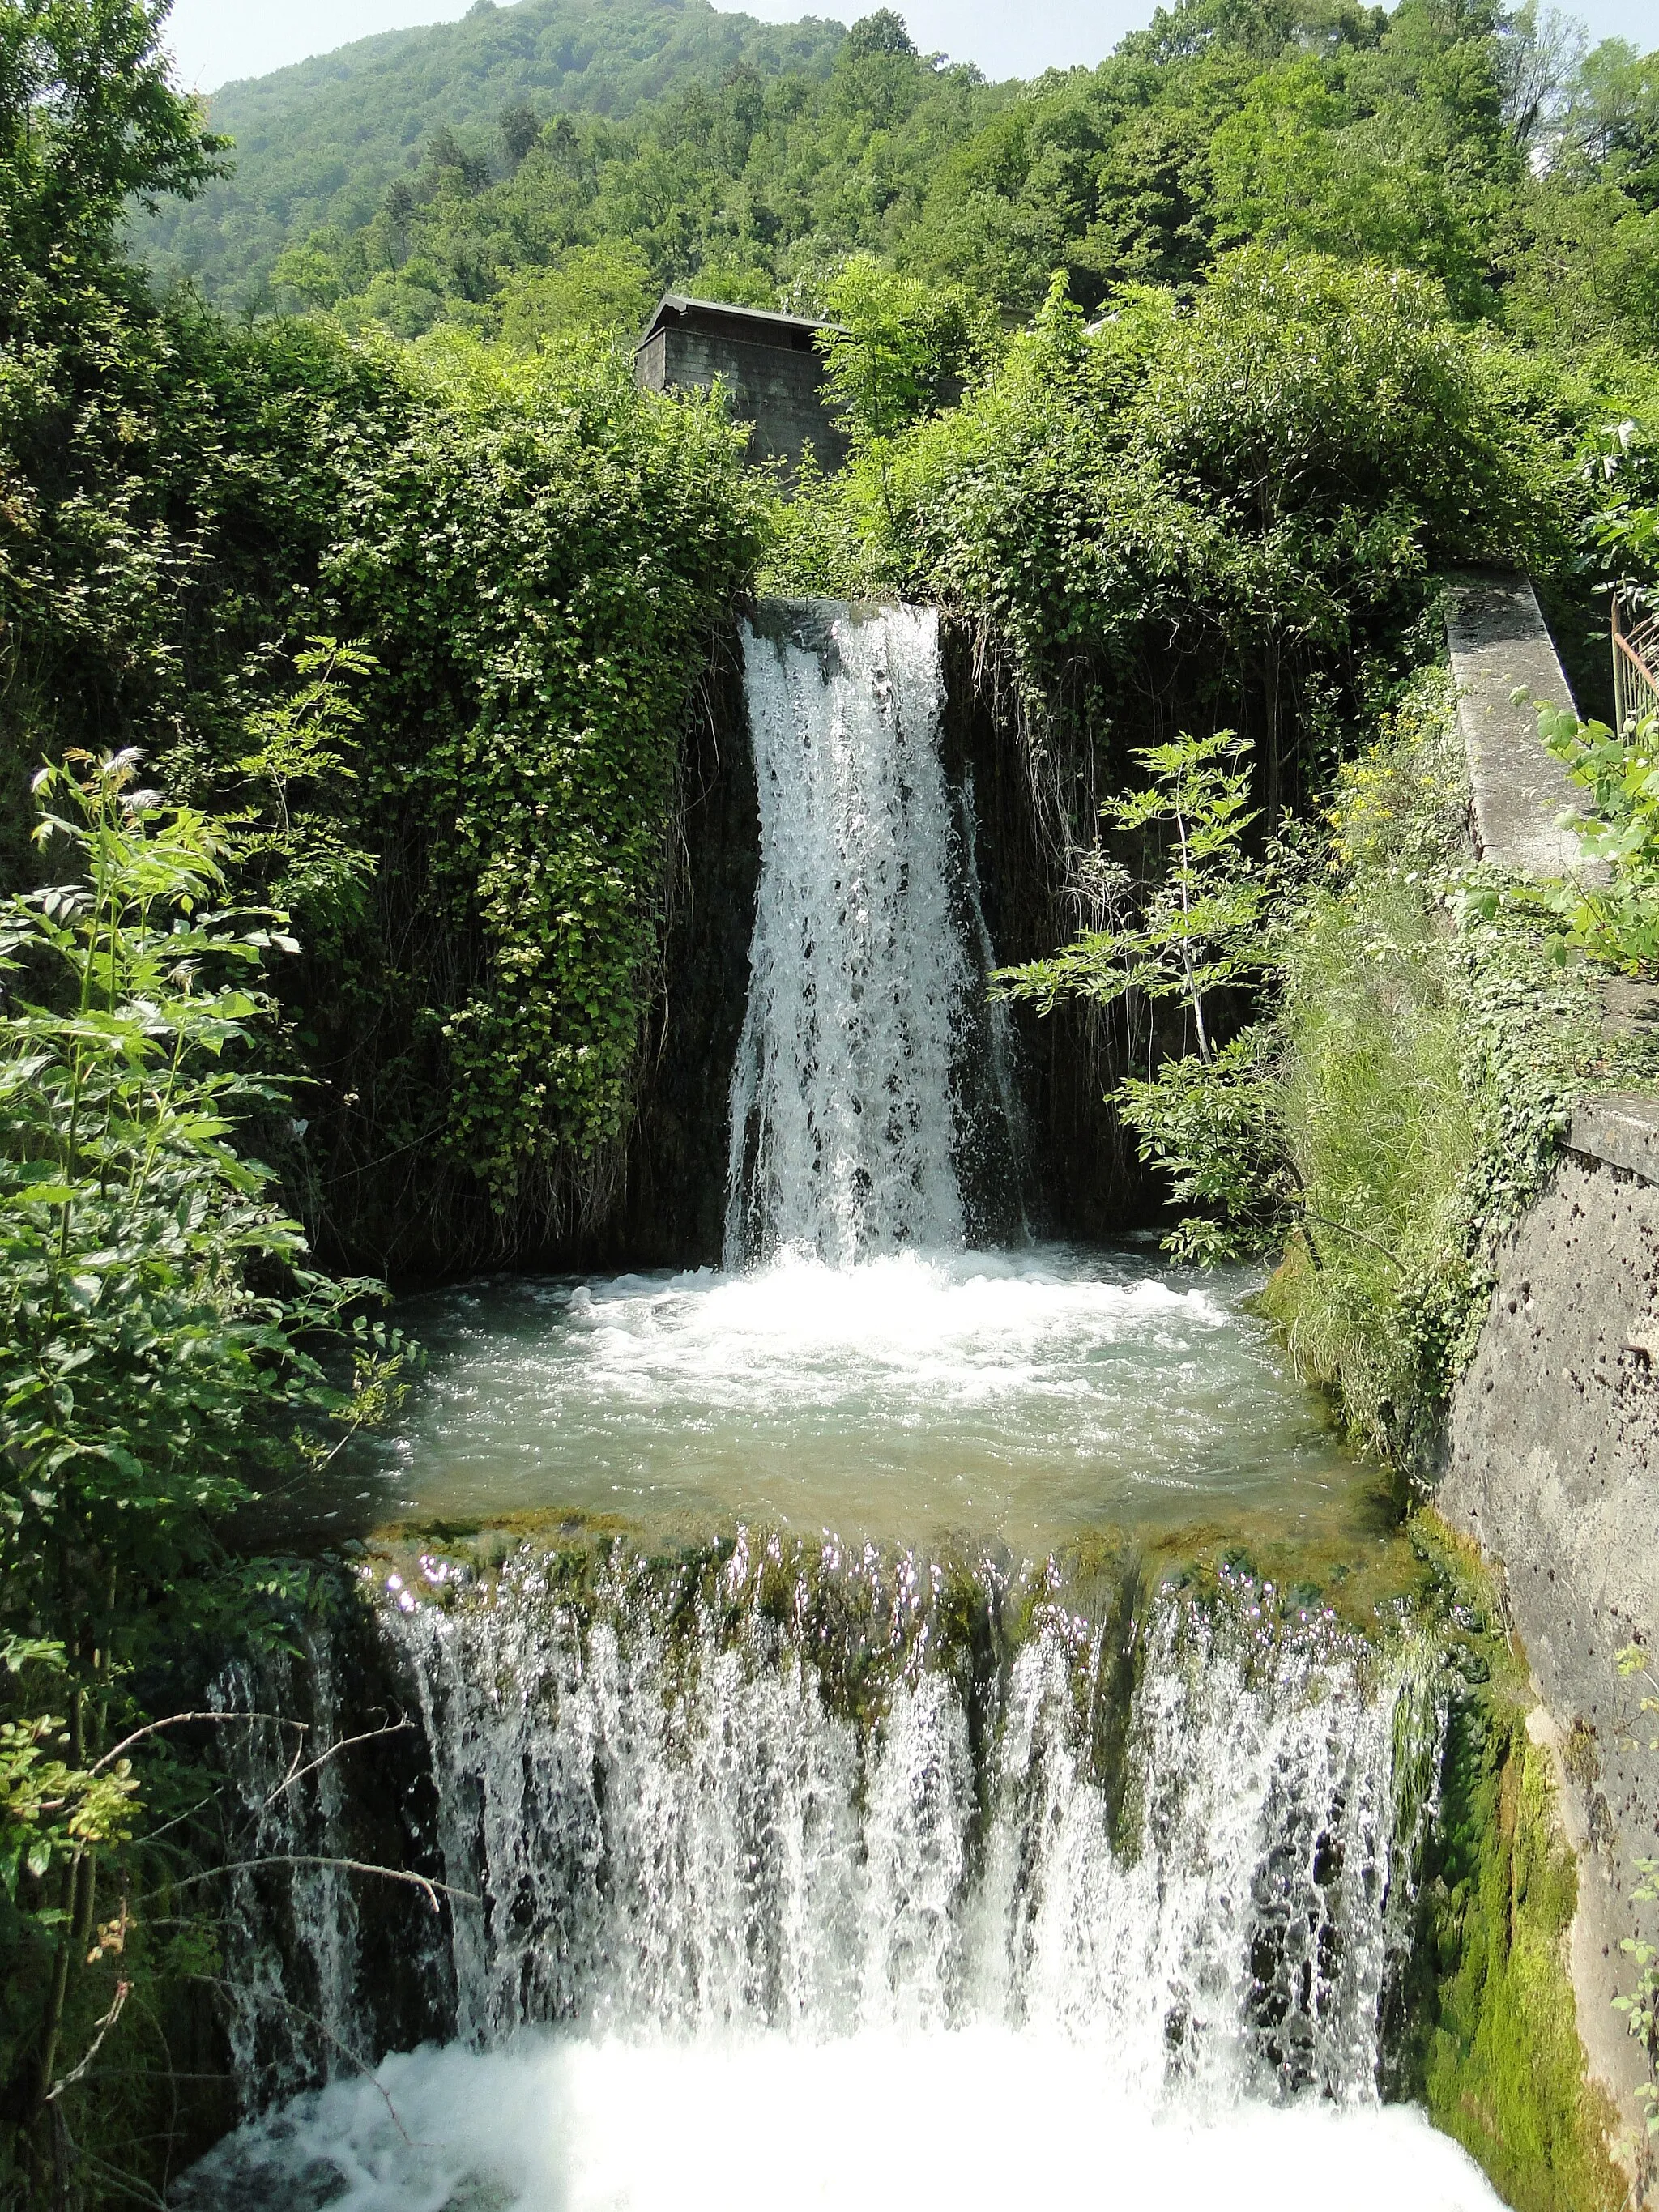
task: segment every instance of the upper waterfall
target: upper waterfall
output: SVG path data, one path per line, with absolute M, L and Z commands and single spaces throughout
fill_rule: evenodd
M 957 1109 L 952 1083 L 974 977 L 952 877 L 957 833 L 938 747 L 943 693 L 937 613 L 932 609 L 771 600 L 744 629 L 745 683 L 760 805 L 762 854 L 747 1011 L 732 1076 L 726 1259 L 731 1267 L 787 1246 L 811 1249 L 837 1267 L 906 1243 L 945 1248 L 963 1243 L 966 1221 L 957 1170 Z

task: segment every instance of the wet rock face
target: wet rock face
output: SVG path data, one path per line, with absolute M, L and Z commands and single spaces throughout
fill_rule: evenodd
M 671 868 L 659 995 L 643 1052 L 641 1097 L 616 1204 L 601 1228 L 551 1261 L 578 1268 L 718 1264 L 724 1230 L 731 1071 L 744 1021 L 760 860 L 760 814 L 743 696 L 741 654 L 735 629 L 721 644 L 693 715 L 682 761 L 681 808 Z
M 1012 712 L 977 667 L 975 638 L 965 623 L 945 621 L 940 628 L 945 698 L 941 737 L 942 763 L 953 790 L 971 792 L 978 897 L 987 933 L 998 963 L 1009 966 L 1046 957 L 1076 937 L 1083 921 L 1060 851 L 1062 815 L 1091 831 L 1098 803 L 1117 764 L 1091 757 L 1086 788 L 1072 789 L 1064 766 L 1031 760 L 1012 722 Z M 1149 1009 L 1132 1018 L 1121 1006 L 1103 1010 L 1073 1003 L 1041 1018 L 1029 1005 L 1010 1007 L 1014 1079 L 1019 1094 L 1026 1158 L 1026 1212 L 1031 1226 L 1044 1234 L 1097 1240 L 1162 1218 L 1165 1187 L 1139 1162 L 1135 1141 L 1105 1100 L 1124 1074 L 1145 1069 L 1152 1044 L 1146 1033 Z M 1157 1048 L 1182 1052 L 1190 1045 L 1176 1024 L 1165 1020 Z
M 1636 1860 L 1655 1856 L 1659 1756 L 1647 1747 L 1656 1729 L 1638 1706 L 1654 1685 L 1620 1678 L 1616 1655 L 1627 1645 L 1659 1640 L 1659 1186 L 1584 1152 L 1565 1156 L 1548 1190 L 1510 1239 L 1475 1360 L 1454 1394 L 1438 1509 L 1498 1564 L 1512 1625 L 1520 1634 L 1551 1721 L 1574 1842 L 1579 1846 L 1581 1915 L 1573 1949 L 1581 2029 L 1594 2066 L 1615 2089 L 1627 2094 L 1641 2068 L 1611 2002 L 1627 1972 L 1618 1945 L 1636 1929 Z

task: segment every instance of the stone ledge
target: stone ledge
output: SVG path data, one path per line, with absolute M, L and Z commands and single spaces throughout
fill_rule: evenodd
M 1659 1184 L 1659 1097 L 1632 1094 L 1609 1094 L 1586 1098 L 1576 1107 L 1567 1140 L 1571 1150 L 1637 1176 L 1649 1182 Z
M 1472 787 L 1476 856 L 1531 873 L 1556 876 L 1582 870 L 1583 858 L 1576 835 L 1558 826 L 1558 818 L 1581 798 L 1562 766 L 1539 739 L 1534 702 L 1572 708 L 1572 698 L 1528 578 L 1522 574 L 1469 571 L 1448 578 L 1448 638 L 1459 719 Z M 1512 695 L 1523 688 L 1530 697 L 1517 703 Z

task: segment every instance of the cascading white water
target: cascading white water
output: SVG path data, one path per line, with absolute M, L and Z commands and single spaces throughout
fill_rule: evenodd
M 1437 1731 L 1420 1656 L 1408 1644 L 1382 1660 L 1322 1623 L 1301 1635 L 1261 1637 L 1247 1611 L 1158 1601 L 1127 1723 L 1128 1813 L 1118 1832 L 1088 1745 L 1089 1714 L 1103 1693 L 1101 1632 L 1052 1602 L 1006 1670 L 991 1742 L 974 1754 L 965 1687 L 951 1666 L 927 1666 L 927 1619 L 878 1670 L 884 1707 L 867 1728 L 834 1711 L 805 1636 L 780 1626 L 762 1566 L 741 1546 L 688 1633 L 675 1603 L 619 1575 L 593 1616 L 541 1597 L 534 1571 L 489 1601 L 398 1615 L 435 1765 L 445 1879 L 482 1904 L 455 1912 L 460 2033 L 492 2045 L 529 2026 L 570 2020 L 592 2031 L 782 2032 L 814 2039 L 994 2024 L 1063 2033 L 1096 2048 L 1118 2083 L 1153 2100 L 1175 2081 L 1217 2091 L 1316 2089 L 1347 2103 L 1376 2097 L 1380 1999 L 1389 1953 L 1405 1943 L 1413 1861 L 1429 1808 L 1421 1756 Z
M 394 1591 L 381 1626 L 416 1691 L 438 1813 L 428 1863 L 451 1887 L 455 2043 L 301 2100 L 234 2138 L 187 2185 L 181 2205 L 225 2208 L 303 2174 L 352 2212 L 469 2207 L 658 2207 L 776 2202 L 751 2170 L 686 2177 L 656 2137 L 682 2104 L 775 2136 L 799 2202 L 842 2203 L 870 2144 L 891 2156 L 918 2126 L 1021 2128 L 1054 2102 L 1053 2138 L 1025 2137 L 1032 2185 L 1086 2180 L 1098 2204 L 1139 2207 L 1188 2160 L 1198 2203 L 1256 2204 L 1227 2172 L 1242 2115 L 1280 2106 L 1287 2128 L 1258 2149 L 1297 2194 L 1360 2140 L 1323 2134 L 1320 2108 L 1364 2116 L 1380 2164 L 1374 2197 L 1344 2176 L 1344 2204 L 1389 2203 L 1381 2175 L 1454 2212 L 1495 2203 L 1455 2148 L 1377 2111 L 1384 1987 L 1406 1955 L 1443 1717 L 1428 1651 L 1405 1638 L 1379 1651 L 1322 1618 L 1287 1625 L 1246 1584 L 1206 1606 L 1169 1592 L 1151 1601 L 1133 1686 L 1114 1687 L 1114 1634 L 1070 1609 L 1053 1585 L 1020 1600 L 994 1576 L 967 1586 L 1030 1611 L 1023 1641 L 988 1674 L 961 1631 L 963 1590 L 918 1561 L 825 1555 L 817 1583 L 786 1555 L 744 1545 L 694 1584 L 627 1558 L 572 1595 L 557 1564 L 525 1555 L 497 1583 L 443 1603 Z M 1085 2154 L 1092 2126 L 1109 2120 L 1127 2160 L 1121 2196 Z M 916 2142 L 931 2177 L 956 2170 L 950 2142 Z M 838 2081 L 859 2100 L 830 2119 Z M 747 2108 L 776 2100 L 775 2129 Z
M 951 814 L 937 747 L 943 696 L 936 612 L 930 609 L 769 601 L 763 627 L 744 626 L 745 684 L 759 795 L 762 855 L 746 1017 L 732 1076 L 726 1260 L 733 1267 L 788 1246 L 810 1249 L 838 1267 L 907 1243 L 944 1249 L 962 1243 L 965 1223 L 955 1162 L 957 1138 L 952 1079 L 972 974 L 951 896 Z
M 251 1725 L 228 1740 L 252 1858 L 293 1863 L 228 1877 L 226 1926 L 236 2062 L 256 2112 L 305 2079 L 325 2085 L 263 2112 L 178 2186 L 179 2212 L 238 2212 L 249 2203 L 340 2212 L 757 2212 L 902 2195 L 975 2204 L 1047 2196 L 1111 2212 L 1166 2203 L 1253 2212 L 1310 2197 L 1355 2212 L 1497 2212 L 1497 2199 L 1456 2147 L 1379 2098 L 1388 2002 L 1409 1953 L 1446 1715 L 1432 1654 L 1407 1633 L 1370 1642 L 1226 1572 L 1208 1599 L 1100 1568 L 1086 1607 L 1038 1546 L 1026 1568 L 739 1533 L 733 1549 L 525 1548 L 493 1579 L 438 1559 L 371 1577 L 373 1657 L 352 1664 L 415 1722 L 402 1803 L 356 1804 L 331 1758 L 291 1775 L 283 1735 Z M 697 1463 L 725 1508 L 823 1528 L 848 1458 L 894 1493 L 907 1438 L 921 1468 L 899 1501 L 903 1541 L 970 1507 L 994 1540 L 1012 1468 L 1029 1464 L 1058 1542 L 1121 1516 L 1103 1470 L 1126 1448 L 1148 1486 L 1217 1498 L 1206 1392 L 1239 1424 L 1250 1380 L 1219 1309 L 1199 1292 L 1056 1259 L 968 1263 L 963 1183 L 983 1170 L 958 1065 L 979 1046 L 1018 1183 L 1018 1090 L 1006 1014 L 975 1030 L 975 981 L 994 960 L 975 876 L 972 783 L 956 830 L 939 754 L 942 679 L 932 611 L 772 601 L 744 635 L 763 840 L 749 998 L 732 1080 L 725 1276 L 538 1291 L 553 1332 L 532 1355 L 496 1324 L 483 1370 L 455 1386 L 470 1438 L 518 1395 L 583 1475 L 572 1524 L 641 1498 L 661 1425 L 683 1487 Z M 447 1892 L 443 1917 L 353 1890 L 364 1824 Z M 335 1649 L 318 1632 L 303 1696 L 321 1742 L 345 1726 Z M 228 1674 L 225 1703 L 245 1711 L 294 1692 Z M 379 2012 L 368 1978 L 408 1963 L 398 2002 Z M 1268 1457 L 1287 1496 L 1292 1450 L 1283 1437 Z M 393 2048 L 370 2079 L 337 2062 Z M 489 1461 L 489 1510 L 503 1506 L 501 1462 Z

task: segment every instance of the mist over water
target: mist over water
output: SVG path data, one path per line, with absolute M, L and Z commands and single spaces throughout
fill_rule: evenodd
M 1091 2053 L 1052 2037 L 984 2028 L 903 2039 L 871 2035 L 810 2047 L 774 2038 L 726 2042 L 527 2039 L 501 2053 L 428 2050 L 386 2061 L 376 2082 L 341 2081 L 240 2147 L 234 2180 L 246 2204 L 289 2205 L 272 2188 L 324 2164 L 343 2184 L 329 2212 L 768 2212 L 899 2202 L 972 2208 L 1050 2203 L 1086 2212 L 1278 2212 L 1309 2203 L 1364 2212 L 1497 2212 L 1502 2203 L 1464 2152 L 1411 2110 L 1251 2106 L 1155 2114 L 1116 2091 Z M 206 2177 L 182 2204 L 209 2202 Z

